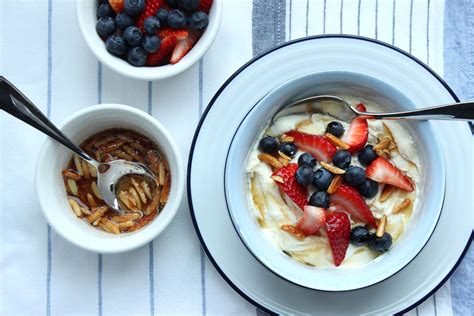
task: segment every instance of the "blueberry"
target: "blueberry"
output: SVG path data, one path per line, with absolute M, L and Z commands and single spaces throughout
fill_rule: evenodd
M 382 253 L 388 251 L 392 244 L 392 237 L 389 233 L 385 232 L 382 237 L 378 237 L 374 234 L 371 234 L 369 238 L 368 243 L 369 248 L 377 252 Z
M 204 12 L 203 11 L 199 11 L 194 13 L 188 18 L 188 24 L 189 28 L 196 30 L 201 30 L 207 27 L 208 23 L 209 23 L 209 19 L 208 15 Z
M 126 28 L 135 24 L 134 18 L 130 16 L 124 12 L 122 12 L 118 14 L 115 19 L 116 24 L 119 29 L 126 29 Z
M 160 8 L 156 14 L 156 16 L 159 20 L 162 26 L 166 25 L 167 21 L 168 14 L 169 14 L 168 10 L 161 8 L 161 10 Z
M 158 36 L 154 35 L 149 35 L 144 37 L 142 42 L 142 46 L 145 51 L 149 53 L 153 53 L 156 52 L 159 48 L 161 44 L 161 40 Z
M 124 12 L 131 16 L 136 16 L 140 14 L 143 10 L 145 6 L 145 0 L 124 0 Z
M 342 136 L 344 132 L 344 128 L 342 124 L 341 123 L 336 121 L 331 121 L 327 126 L 326 132 L 327 132 L 337 137 L 341 137 Z
M 308 186 L 312 183 L 314 176 L 314 175 L 312 167 L 306 166 L 302 166 L 297 169 L 295 176 L 296 180 L 299 185 L 304 187 Z
M 176 1 L 179 7 L 186 11 L 194 11 L 198 8 L 200 0 L 178 0 Z
M 282 142 L 278 150 L 290 157 L 292 157 L 296 154 L 297 150 L 297 148 L 295 144 L 291 142 Z
M 375 196 L 377 194 L 378 190 L 378 183 L 368 178 L 358 187 L 360 194 L 367 198 L 371 198 Z
M 96 30 L 99 35 L 104 38 L 105 38 L 112 34 L 116 31 L 116 26 L 113 18 L 109 17 L 103 17 L 99 18 L 96 24 Z
M 156 33 L 160 28 L 160 22 L 158 18 L 154 16 L 150 16 L 144 20 L 144 28 L 147 33 L 152 35 Z
M 258 147 L 260 151 L 269 154 L 273 154 L 277 152 L 279 147 L 279 145 L 278 141 L 275 137 L 269 136 L 265 136 L 259 141 L 259 145 Z
M 329 206 L 329 194 L 325 191 L 319 191 L 312 194 L 308 202 L 309 205 L 324 208 L 328 208 Z
M 371 164 L 371 162 L 377 158 L 377 155 L 373 149 L 373 147 L 372 145 L 368 145 L 364 147 L 364 149 L 358 153 L 358 157 L 359 161 L 362 165 L 367 166 Z
M 141 66 L 145 65 L 147 57 L 147 55 L 143 48 L 139 47 L 134 47 L 129 50 L 127 57 L 128 62 L 134 66 Z
M 300 155 L 298 159 L 298 165 L 301 166 L 306 165 L 311 167 L 313 169 L 316 164 L 316 160 L 311 154 L 307 153 L 304 153 Z
M 142 33 L 140 29 L 138 27 L 134 26 L 129 26 L 131 27 L 126 28 L 123 34 L 124 37 L 127 42 L 132 46 L 137 46 L 141 43 L 142 39 Z
M 97 10 L 97 16 L 98 18 L 103 17 L 115 17 L 116 13 L 108 3 L 104 3 L 100 5 L 99 6 Z
M 323 191 L 327 190 L 330 184 L 334 177 L 332 173 L 327 170 L 323 168 L 319 168 L 314 174 L 313 185 L 318 189 Z
M 333 164 L 337 167 L 343 169 L 347 169 L 349 166 L 350 165 L 352 156 L 351 155 L 347 150 L 338 150 L 335 154 L 333 158 Z
M 123 37 L 119 35 L 112 35 L 107 38 L 107 39 L 105 43 L 107 51 L 108 51 L 112 54 L 118 56 L 123 56 L 127 51 L 127 45 Z
M 370 234 L 367 228 L 363 226 L 355 226 L 351 231 L 350 236 L 350 240 L 353 245 L 357 246 L 361 246 L 367 243 L 369 239 L 370 235 Z
M 179 29 L 185 27 L 186 23 L 186 18 L 183 12 L 175 9 L 170 12 L 169 13 L 167 19 L 167 23 L 170 28 Z
M 362 167 L 352 166 L 347 169 L 345 174 L 344 175 L 344 181 L 348 184 L 352 186 L 356 187 L 360 185 L 366 180 L 366 176 L 365 171 Z

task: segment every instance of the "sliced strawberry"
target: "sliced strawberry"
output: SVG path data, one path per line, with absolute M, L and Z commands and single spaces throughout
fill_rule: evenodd
M 324 208 L 320 208 L 308 205 L 304 206 L 304 213 L 295 226 L 299 229 L 307 236 L 317 234 L 319 233 L 320 228 L 324 227 L 326 218 L 326 211 Z
M 151 66 L 156 66 L 163 62 L 164 62 L 165 58 L 169 57 L 171 54 L 177 43 L 177 39 L 175 37 L 171 36 L 163 39 L 161 43 L 160 48 L 154 53 L 149 54 L 147 58 L 146 65 Z
M 203 11 L 208 14 L 209 14 L 213 1 L 214 0 L 201 0 L 199 5 L 197 11 Z
M 354 220 L 361 221 L 373 227 L 377 227 L 376 222 L 370 209 L 367 205 L 365 201 L 358 191 L 352 187 L 345 184 L 341 184 L 337 191 L 330 195 L 330 202 L 342 208 L 352 216 Z
M 198 40 L 200 36 L 200 33 L 195 32 L 191 32 L 188 37 L 182 40 L 178 41 L 178 42 L 174 50 L 171 58 L 170 61 L 171 64 L 175 64 L 179 62 L 192 48 Z
M 163 4 L 164 0 L 146 0 L 145 3 L 145 8 L 137 19 L 136 21 L 136 25 L 143 33 L 144 31 L 144 23 L 145 19 L 156 14 Z
M 109 4 L 113 10 L 117 13 L 119 13 L 123 11 L 124 4 L 124 0 L 108 0 Z
M 160 38 L 164 38 L 169 36 L 173 36 L 180 40 L 186 39 L 189 35 L 189 32 L 185 29 L 175 29 L 167 28 L 163 28 L 158 31 L 158 35 Z
M 285 134 L 294 138 L 294 142 L 298 148 L 304 151 L 309 153 L 317 159 L 317 160 L 327 162 L 331 162 L 333 157 L 337 150 L 335 146 L 328 140 L 323 136 L 312 135 L 299 132 L 295 131 L 291 131 Z
M 414 189 L 412 182 L 404 173 L 384 158 L 378 157 L 370 164 L 366 170 L 366 176 L 371 179 L 378 182 L 392 185 L 400 188 L 407 191 L 413 191 Z
M 351 231 L 350 221 L 348 215 L 344 212 L 332 212 L 327 214 L 325 223 L 327 235 L 332 252 L 335 266 L 339 266 L 345 258 L 346 253 L 350 240 L 350 229 Z
M 367 120 L 362 118 L 354 118 L 351 122 L 347 134 L 344 138 L 343 141 L 349 145 L 348 151 L 352 154 L 356 153 L 356 152 L 361 150 L 365 145 L 368 139 L 368 127 Z M 366 111 L 365 106 L 361 103 L 355 107 L 361 111 Z
M 283 183 L 275 181 L 281 190 L 287 195 L 303 210 L 307 203 L 307 192 L 306 188 L 301 187 L 296 181 L 295 176 L 298 166 L 296 163 L 291 163 L 279 169 L 274 172 L 272 176 L 278 176 L 283 179 Z

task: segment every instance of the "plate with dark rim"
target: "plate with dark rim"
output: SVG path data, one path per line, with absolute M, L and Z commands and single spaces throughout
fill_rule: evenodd
M 442 148 L 445 163 L 449 161 L 450 157 L 457 157 L 457 164 L 446 163 L 446 195 L 442 213 L 438 225 L 426 246 L 410 264 L 390 278 L 372 286 L 348 292 L 327 292 L 309 289 L 290 283 L 271 272 L 255 259 L 241 241 L 232 224 L 226 204 L 224 190 L 224 172 L 226 155 L 235 131 L 245 115 L 259 100 L 275 87 L 286 81 L 301 76 L 324 71 L 340 71 L 349 69 L 370 76 L 373 71 L 391 72 L 386 78 L 387 83 L 403 93 L 418 107 L 458 101 L 457 97 L 445 82 L 423 63 L 395 47 L 371 39 L 353 36 L 328 35 L 310 37 L 286 43 L 251 60 L 227 80 L 213 98 L 201 119 L 192 143 L 188 167 L 188 198 L 194 225 L 203 247 L 213 264 L 226 281 L 242 296 L 259 307 L 269 312 L 288 314 L 312 313 L 335 314 L 390 314 L 404 312 L 422 302 L 448 278 L 463 256 L 471 239 L 472 225 L 471 221 L 457 221 L 456 218 L 469 218 L 473 203 L 464 198 L 472 195 L 472 180 L 469 176 L 472 172 L 472 153 L 469 148 L 471 135 L 467 124 L 460 122 L 430 122 Z M 469 144 L 465 146 L 453 146 L 454 140 L 456 144 Z M 384 69 L 374 70 L 374 64 Z M 463 169 L 455 167 L 463 164 Z

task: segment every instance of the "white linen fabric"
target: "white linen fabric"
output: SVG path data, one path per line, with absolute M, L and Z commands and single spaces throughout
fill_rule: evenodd
M 285 41 L 309 35 L 336 33 L 356 34 L 374 38 L 393 44 L 411 53 L 429 65 L 442 76 L 445 71 L 445 2 L 432 0 L 225 0 L 221 29 L 214 43 L 201 61 L 185 72 L 173 78 L 152 82 L 139 81 L 126 78 L 102 66 L 87 48 L 79 32 L 75 18 L 75 2 L 71 0 L 0 0 L 0 73 L 16 85 L 57 124 L 74 112 L 96 103 L 117 103 L 128 104 L 151 114 L 168 128 L 178 144 L 186 163 L 194 130 L 205 107 L 222 83 L 239 67 L 255 55 Z M 148 245 L 125 254 L 99 255 L 74 247 L 51 230 L 42 216 L 36 201 L 33 181 L 36 159 L 45 137 L 30 127 L 2 112 L 0 120 L 0 315 L 79 315 L 230 314 L 252 315 L 262 313 L 232 290 L 209 262 L 200 246 L 192 224 L 186 196 L 175 219 L 162 235 Z M 452 315 L 472 311 L 472 270 L 465 268 L 457 278 L 468 282 L 447 282 L 431 297 L 408 314 L 416 315 Z M 472 49 L 466 52 L 466 64 L 472 72 Z M 458 28 L 449 32 L 470 32 L 460 22 Z M 462 22 L 466 15 L 448 15 Z M 472 10 L 472 4 L 465 0 L 466 9 Z M 471 250 L 465 260 L 473 261 Z M 466 93 L 463 97 L 474 98 Z

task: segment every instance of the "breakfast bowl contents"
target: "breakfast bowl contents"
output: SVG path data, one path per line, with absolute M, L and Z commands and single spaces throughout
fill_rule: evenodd
M 97 169 L 76 155 L 71 158 L 66 168 L 62 172 L 65 187 L 68 194 L 68 202 L 72 210 L 77 217 L 91 225 L 106 232 L 116 234 L 133 232 L 145 226 L 155 219 L 166 204 L 171 187 L 171 176 L 166 158 L 157 145 L 144 135 L 131 130 L 117 128 L 104 130 L 93 135 L 84 141 L 80 146 L 88 154 L 96 158 L 98 162 L 105 163 L 113 160 L 122 159 L 142 163 L 154 174 L 155 178 L 151 181 L 147 177 L 132 174 L 123 176 L 117 184 L 117 194 L 122 215 L 105 204 L 97 185 Z
M 52 229 L 59 235 L 73 244 L 88 250 L 101 253 L 115 253 L 127 251 L 142 246 L 157 237 L 169 225 L 176 214 L 181 203 L 185 180 L 180 152 L 171 134 L 153 117 L 144 112 L 129 106 L 114 104 L 103 104 L 85 108 L 69 117 L 59 128 L 73 143 L 78 144 L 89 155 L 101 163 L 97 170 L 76 155 L 72 156 L 70 151 L 51 139 L 47 139 L 38 157 L 35 179 L 36 194 L 40 208 Z M 101 194 L 99 182 L 105 179 L 103 168 L 112 168 L 118 161 L 140 163 L 151 171 L 152 177 L 143 174 L 129 173 L 119 178 L 114 188 L 120 208 L 115 211 L 102 200 L 106 194 Z
M 144 80 L 154 80 L 170 77 L 182 72 L 190 67 L 202 57 L 214 40 L 218 31 L 222 14 L 222 0 L 76 0 L 76 7 L 77 19 L 81 33 L 86 43 L 99 60 L 112 69 L 126 76 Z
M 423 188 L 420 181 L 423 170 L 416 144 L 408 131 L 397 122 L 356 118 L 347 123 L 329 115 L 315 113 L 302 113 L 280 117 L 264 130 L 251 149 L 247 164 L 248 200 L 262 230 L 271 242 L 287 255 L 304 264 L 317 267 L 344 266 L 365 264 L 389 250 L 410 223 L 412 213 L 418 211 Z M 345 97 L 357 106 L 360 111 L 381 112 L 380 106 L 369 101 Z

